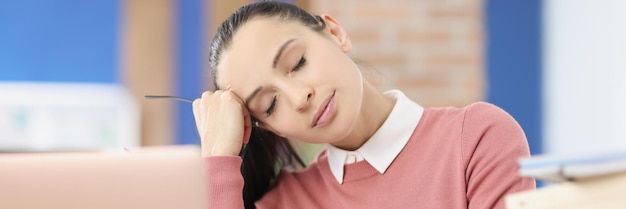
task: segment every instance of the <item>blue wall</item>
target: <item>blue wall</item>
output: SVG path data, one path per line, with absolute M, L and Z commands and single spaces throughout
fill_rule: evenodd
M 121 23 L 121 5 L 119 0 L 98 0 L 94 1 L 72 0 L 0 0 L 0 81 L 73 82 L 86 82 L 115 83 L 120 82 L 119 73 Z M 195 99 L 201 95 L 204 79 L 202 78 L 203 48 L 203 18 L 202 14 L 204 6 L 201 0 L 177 0 L 176 5 L 176 50 L 175 89 L 177 95 Z M 198 144 L 199 140 L 193 117 L 191 104 L 177 102 L 175 108 L 177 130 L 175 143 L 190 144 Z
M 202 67 L 205 60 L 209 56 L 204 56 L 203 49 L 208 43 L 204 43 L 203 22 L 203 14 L 205 6 L 201 0 L 177 0 L 177 38 L 176 42 L 177 48 L 176 58 L 177 62 L 175 73 L 178 76 L 176 80 L 176 88 L 177 95 L 193 99 L 200 97 L 203 89 L 208 79 L 201 77 L 205 74 Z M 197 132 L 193 115 L 192 106 L 190 103 L 176 102 L 177 128 L 176 143 L 181 144 L 199 144 L 200 140 Z
M 78 0 L 1 0 L 0 5 L 0 81 L 43 81 L 66 82 L 118 82 L 118 77 L 119 1 L 115 0 L 86 1 Z
M 526 133 L 532 154 L 542 153 L 542 29 L 542 2 L 538 0 L 507 1 L 489 0 L 486 4 L 487 45 L 488 97 L 489 101 L 503 108 L 516 118 Z

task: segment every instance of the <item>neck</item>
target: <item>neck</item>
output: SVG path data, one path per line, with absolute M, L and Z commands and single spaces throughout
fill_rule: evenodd
M 332 143 L 333 146 L 346 150 L 352 151 L 357 149 L 367 142 L 371 137 L 383 124 L 391 112 L 396 100 L 386 97 L 383 93 L 367 82 L 364 82 L 363 88 L 363 94 L 362 105 L 359 118 L 352 132 L 345 138 L 339 141 Z

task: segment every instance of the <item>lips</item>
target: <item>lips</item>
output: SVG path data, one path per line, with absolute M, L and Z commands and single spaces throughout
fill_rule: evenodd
M 315 114 L 313 118 L 311 123 L 312 127 L 316 127 L 316 126 L 325 124 L 330 118 L 331 117 L 334 110 L 334 103 L 335 93 L 333 90 L 333 92 L 329 97 L 324 100 L 318 108 L 318 110 Z

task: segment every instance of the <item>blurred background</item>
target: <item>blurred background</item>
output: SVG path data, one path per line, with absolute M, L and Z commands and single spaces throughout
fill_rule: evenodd
M 526 132 L 532 153 L 566 153 L 626 148 L 626 18 L 626 0 L 519 0 L 515 1 L 471 0 L 291 0 L 312 13 L 327 13 L 333 15 L 348 31 L 354 46 L 351 56 L 365 61 L 367 67 L 374 69 L 381 89 L 398 88 L 423 106 L 462 106 L 481 100 L 496 104 L 514 116 Z M 41 150 L 93 149 L 180 144 L 199 144 L 190 103 L 176 101 L 143 99 L 144 95 L 173 95 L 195 98 L 210 87 L 207 64 L 208 45 L 218 26 L 235 8 L 253 1 L 247 0 L 19 0 L 0 0 L 0 151 L 7 152 Z M 313 156 L 318 148 L 302 145 L 307 156 Z

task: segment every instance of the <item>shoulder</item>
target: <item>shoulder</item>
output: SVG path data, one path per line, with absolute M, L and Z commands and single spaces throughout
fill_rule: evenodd
M 326 149 L 318 154 L 315 159 L 304 168 L 299 169 L 295 170 L 286 168 L 283 168 L 278 175 L 274 190 L 282 190 L 296 186 L 307 186 L 308 182 L 315 181 L 320 178 L 322 178 L 320 169 L 322 169 L 321 162 L 327 163 Z
M 476 102 L 464 107 L 466 116 L 476 117 L 483 118 L 511 118 L 511 117 L 506 111 L 499 107 L 493 104 L 485 102 Z
M 509 115 L 503 109 L 493 104 L 486 102 L 481 101 L 475 102 L 470 104 L 463 107 L 455 107 L 451 106 L 447 107 L 433 107 L 425 109 L 425 111 L 431 114 L 440 115 L 444 115 L 450 117 L 450 116 L 455 117 L 461 117 L 462 120 L 468 113 L 476 115 L 481 115 L 487 117 L 487 116 L 491 117 L 496 116 L 504 116 Z
M 520 126 L 511 115 L 501 108 L 493 104 L 485 102 L 475 102 L 463 107 L 445 107 L 427 108 L 419 125 L 417 131 L 423 134 L 433 133 L 440 139 L 450 139 L 449 142 L 456 144 L 461 145 L 463 152 L 464 158 L 467 159 L 469 154 L 474 152 L 477 145 L 481 144 L 480 142 L 486 139 L 489 143 L 483 143 L 483 145 L 490 146 L 494 145 L 497 146 L 504 140 L 515 141 L 525 141 L 525 137 Z M 443 135 L 450 137 L 441 137 Z
M 475 102 L 463 107 L 455 107 L 451 106 L 447 107 L 434 107 L 426 108 L 422 117 L 423 119 L 419 122 L 425 126 L 431 126 L 444 127 L 448 129 L 462 130 L 468 128 L 477 128 L 474 126 L 480 126 L 482 125 L 475 122 L 485 122 L 499 120 L 503 118 L 510 118 L 510 115 L 500 108 L 492 104 L 485 102 Z
M 316 196 L 311 196 L 308 194 L 317 194 L 325 191 L 324 186 L 326 184 L 319 183 L 324 181 L 319 170 L 318 158 L 305 168 L 297 170 L 282 169 L 276 180 L 276 182 L 272 188 L 260 200 L 256 202 L 257 207 L 262 208 L 275 208 L 279 205 L 283 208 L 290 208 L 290 205 L 298 205 L 306 203 L 312 205 Z
M 463 133 L 469 133 L 485 131 L 495 128 L 499 130 L 504 132 L 513 131 L 520 131 L 521 128 L 515 119 L 507 112 L 501 108 L 493 104 L 485 102 L 477 102 L 469 105 L 464 108 L 463 129 Z
M 473 208 L 499 208 L 504 207 L 504 198 L 505 194 L 534 188 L 534 180 L 529 178 L 522 178 L 518 176 L 518 159 L 530 156 L 526 137 L 521 127 L 510 114 L 501 108 L 485 102 L 477 102 L 465 107 L 462 129 L 462 154 L 465 167 L 465 174 L 469 204 Z
M 425 109 L 424 113 L 420 122 L 421 126 L 434 127 L 459 130 L 463 133 L 478 131 L 491 128 L 496 125 L 508 124 L 516 128 L 520 128 L 516 121 L 511 115 L 501 108 L 493 104 L 485 102 L 476 102 L 463 107 L 438 107 Z
M 304 168 L 292 171 L 283 170 L 285 177 L 297 182 L 303 186 L 308 186 L 309 182 L 315 182 L 319 183 L 319 179 L 323 178 L 322 171 L 328 169 L 328 164 L 326 150 L 324 150 L 317 154 L 317 155 L 312 162 L 311 162 Z
M 484 102 L 477 102 L 464 107 L 464 116 L 462 124 L 462 142 L 464 153 L 464 157 L 468 160 L 472 153 L 489 153 L 497 150 L 502 154 L 501 152 L 510 148 L 515 153 L 520 154 L 528 152 L 528 147 L 526 137 L 521 127 L 518 123 L 511 115 L 501 108 L 492 104 Z

